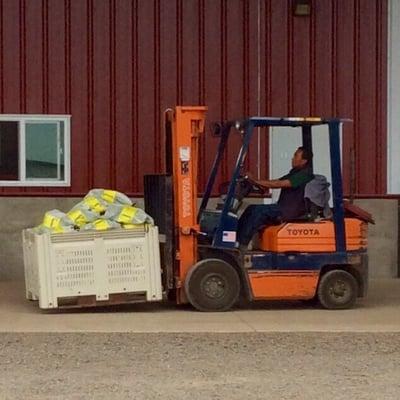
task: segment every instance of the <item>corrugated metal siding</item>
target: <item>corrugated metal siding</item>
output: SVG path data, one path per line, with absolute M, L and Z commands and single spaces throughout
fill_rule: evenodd
M 361 195 L 386 193 L 386 120 L 387 2 L 382 0 L 313 0 L 311 17 L 293 17 L 291 0 L 153 0 L 81 0 L 0 0 L 0 113 L 72 114 L 72 188 L 1 188 L 0 193 L 7 195 L 81 195 L 92 187 L 113 187 L 133 195 L 142 193 L 142 174 L 162 171 L 164 150 L 162 127 L 163 110 L 178 104 L 205 104 L 209 106 L 208 121 L 258 114 L 279 115 L 318 115 L 354 118 L 354 123 L 347 125 L 344 143 L 344 172 L 347 191 L 350 178 L 350 148 L 354 146 L 356 157 L 356 192 Z M 204 185 L 217 142 L 208 132 L 202 141 L 200 186 Z M 226 180 L 240 144 L 238 138 L 227 155 L 223 169 Z M 261 174 L 267 174 L 268 142 L 260 138 Z M 257 149 L 253 148 L 247 167 L 256 170 Z

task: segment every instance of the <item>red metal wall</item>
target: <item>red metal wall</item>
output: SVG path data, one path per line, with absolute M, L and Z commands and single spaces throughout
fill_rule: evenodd
M 293 17 L 291 0 L 133 0 L 0 0 L 0 113 L 72 114 L 72 186 L 68 188 L 0 188 L 0 195 L 81 195 L 94 186 L 115 188 L 132 195 L 142 193 L 142 174 L 163 171 L 163 145 L 162 122 L 163 110 L 178 104 L 206 104 L 209 108 L 208 121 L 247 115 L 313 115 L 348 117 L 355 121 L 347 126 L 344 144 L 344 172 L 347 190 L 350 176 L 350 147 L 354 145 L 356 157 L 356 191 L 359 195 L 384 194 L 386 190 L 386 126 L 387 0 L 312 0 L 312 17 Z M 208 133 L 203 139 L 200 186 L 204 184 L 216 147 L 216 140 Z M 227 157 L 223 170 L 226 176 L 236 156 L 237 142 Z M 261 141 L 262 172 L 267 172 L 267 144 Z M 250 154 L 250 167 L 255 170 L 256 150 Z

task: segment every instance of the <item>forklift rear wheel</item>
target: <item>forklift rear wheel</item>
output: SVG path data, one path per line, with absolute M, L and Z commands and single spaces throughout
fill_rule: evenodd
M 228 262 L 218 259 L 211 258 L 202 260 L 194 265 L 189 272 L 185 280 L 185 289 L 188 300 L 197 310 L 209 312 L 226 311 L 230 309 L 237 302 L 240 291 L 240 279 L 235 269 Z
M 318 298 L 322 306 L 327 309 L 347 309 L 353 307 L 357 299 L 358 287 L 357 281 L 349 272 L 342 270 L 331 270 L 322 276 L 318 288 Z

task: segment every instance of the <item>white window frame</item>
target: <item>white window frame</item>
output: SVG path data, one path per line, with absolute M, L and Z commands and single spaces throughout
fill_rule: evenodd
M 400 164 L 400 158 L 399 154 L 400 146 L 400 121 L 398 115 L 400 108 L 400 14 L 400 0 L 389 0 L 388 7 L 388 79 L 387 83 L 388 87 L 387 112 L 387 194 L 400 194 L 400 180 L 399 176 Z
M 70 172 L 70 136 L 70 125 L 71 115 L 49 115 L 45 114 L 39 115 L 24 114 L 20 115 L 14 114 L 0 114 L 0 121 L 18 122 L 19 124 L 18 134 L 19 146 L 19 180 L 0 180 L 0 187 L 4 187 L 8 186 L 13 187 L 17 186 L 22 187 L 36 187 L 40 186 L 49 187 L 67 187 L 71 185 Z M 57 122 L 59 127 L 60 122 L 64 122 L 64 180 L 59 180 L 56 178 L 40 179 L 26 179 L 26 151 L 25 147 L 26 141 L 26 135 L 25 128 L 27 123 L 53 123 Z M 60 154 L 58 154 L 58 174 L 60 177 Z M 58 136 L 60 131 L 58 128 Z

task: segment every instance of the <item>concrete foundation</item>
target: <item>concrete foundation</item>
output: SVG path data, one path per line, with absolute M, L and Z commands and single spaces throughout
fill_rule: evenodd
M 56 209 L 66 212 L 82 199 L 78 198 L 21 198 L 3 197 L 0 203 L 0 218 L 2 222 L 0 233 L 0 252 L 1 256 L 0 267 L 0 280 L 24 280 L 21 232 L 25 228 L 37 226 L 41 223 L 44 213 L 49 210 Z M 370 225 L 369 241 L 370 276 L 374 278 L 389 278 L 398 276 L 398 200 L 369 199 L 367 200 L 357 200 L 356 204 L 373 214 L 377 225 Z M 134 199 L 139 206 L 143 207 L 143 199 Z
M 398 243 L 399 217 L 398 213 L 399 207 L 398 200 L 368 199 L 364 200 L 358 200 L 354 203 L 372 214 L 375 221 L 375 225 L 369 225 L 369 261 L 371 277 L 377 278 L 382 277 L 399 277 L 398 258 Z

